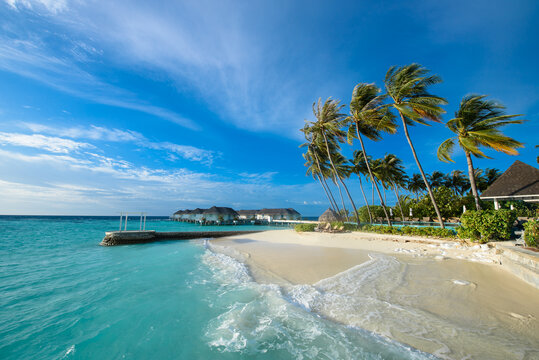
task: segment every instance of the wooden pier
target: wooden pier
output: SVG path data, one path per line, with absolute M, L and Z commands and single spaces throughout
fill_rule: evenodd
M 260 231 L 211 231 L 189 232 L 157 232 L 154 230 L 143 230 L 141 231 L 116 231 L 106 232 L 104 237 L 100 245 L 105 246 L 110 246 L 136 244 L 149 243 L 158 241 L 173 240 L 185 240 L 207 238 L 214 238 L 248 234 L 262 232 Z

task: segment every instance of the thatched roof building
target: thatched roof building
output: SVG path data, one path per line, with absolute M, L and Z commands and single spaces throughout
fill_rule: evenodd
M 343 221 L 343 219 L 338 213 L 333 210 L 329 208 L 317 219 L 321 222 L 328 222 L 339 221 Z
M 517 160 L 488 188 L 479 196 L 484 200 L 491 200 L 495 202 L 495 208 L 498 209 L 498 201 L 515 200 L 521 200 L 529 202 L 539 202 L 539 169 Z

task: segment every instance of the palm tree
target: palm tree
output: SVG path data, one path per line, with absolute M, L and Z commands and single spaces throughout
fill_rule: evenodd
M 470 187 L 470 183 L 461 170 L 455 170 L 450 173 L 448 184 L 448 187 L 452 189 L 456 195 L 458 195 L 462 196 L 466 190 Z
M 420 174 L 413 174 L 412 178 L 409 180 L 408 184 L 407 189 L 415 194 L 416 200 L 418 200 L 418 193 L 426 190 L 425 184 Z
M 385 96 L 380 94 L 380 89 L 373 84 L 360 83 L 354 88 L 350 105 L 350 116 L 345 119 L 349 123 L 348 134 L 348 141 L 351 145 L 355 137 L 359 140 L 366 168 L 369 174 L 373 186 L 376 190 L 387 221 L 389 226 L 391 226 L 391 221 L 385 203 L 374 177 L 366 152 L 364 143 L 363 136 L 374 141 L 382 140 L 381 133 L 386 132 L 392 134 L 396 133 L 396 127 L 392 113 L 388 111 L 387 107 L 382 106 Z
M 418 64 L 405 65 L 407 66 L 398 67 L 392 66 L 388 71 L 385 78 L 385 86 L 387 94 L 392 99 L 391 107 L 397 111 L 401 119 L 405 135 L 413 154 L 415 160 L 435 210 L 441 227 L 444 228 L 442 217 L 417 155 L 408 131 L 408 125 L 412 125 L 416 122 L 427 126 L 427 120 L 440 122 L 440 117 L 444 110 L 439 106 L 447 104 L 446 100 L 440 97 L 432 95 L 428 91 L 428 87 L 441 82 L 441 79 L 435 75 L 428 75 L 429 71 L 425 68 Z
M 320 160 L 323 156 L 318 148 L 314 145 L 314 138 L 311 130 L 308 124 L 305 124 L 303 129 L 299 129 L 304 133 L 304 135 L 307 141 L 306 143 L 300 145 L 300 148 L 307 146 L 307 153 L 303 155 L 307 161 L 305 165 L 306 166 L 313 162 L 313 164 L 316 164 L 316 173 L 327 195 L 331 206 L 338 214 L 340 210 L 337 204 L 330 188 L 326 181 L 326 179 L 330 177 L 331 171 L 327 167 L 325 163 Z
M 439 188 L 437 187 L 443 186 L 447 184 L 448 179 L 445 174 L 439 171 L 435 171 L 430 175 L 429 174 L 428 178 L 431 188 Z
M 523 144 L 514 139 L 504 135 L 500 130 L 500 128 L 509 124 L 521 124 L 525 120 L 517 119 L 513 119 L 521 115 L 505 115 L 505 107 L 500 103 L 486 99 L 486 95 L 479 95 L 473 94 L 465 96 L 462 100 L 454 118 L 448 121 L 446 125 L 456 136 L 448 139 L 443 142 L 438 149 L 438 158 L 446 162 L 453 161 L 450 156 L 457 140 L 460 147 L 464 150 L 466 157 L 468 166 L 468 170 L 472 191 L 475 201 L 477 210 L 481 209 L 479 199 L 474 173 L 474 169 L 471 155 L 480 158 L 490 158 L 482 152 L 479 147 L 482 146 L 511 155 L 518 155 L 516 148 L 523 147 Z
M 501 173 L 499 169 L 491 168 L 486 168 L 485 171 L 485 175 L 487 179 L 487 186 L 489 186 L 497 180 L 501 175 Z
M 373 220 L 371 212 L 369 205 L 363 186 L 361 176 L 367 177 L 369 174 L 369 169 L 367 165 L 370 160 L 367 157 L 365 160 L 365 154 L 361 151 L 355 150 L 353 153 L 353 158 L 351 161 L 353 165 L 352 171 L 357 175 L 360 183 L 360 187 L 366 206 L 369 217 L 369 221 L 372 225 Z
M 336 177 L 335 181 L 338 186 L 337 179 L 343 186 L 355 212 L 357 221 L 359 227 L 359 219 L 357 209 L 346 185 L 340 176 L 336 168 L 333 158 L 340 148 L 338 144 L 338 140 L 343 140 L 345 134 L 341 129 L 343 125 L 343 120 L 344 114 L 339 113 L 343 107 L 338 100 L 333 100 L 329 97 L 322 106 L 321 98 L 319 98 L 318 102 L 313 103 L 313 112 L 317 120 L 313 125 L 313 131 L 321 136 L 327 152 L 328 159 Z M 343 201 L 343 207 L 346 214 L 347 212 Z
M 330 206 L 334 212 L 336 209 L 329 194 L 328 190 L 322 180 L 322 176 L 323 176 L 317 166 L 316 167 L 313 160 L 313 156 L 308 152 L 305 154 L 303 154 L 304 159 L 305 157 L 306 163 L 304 164 L 307 168 L 307 170 L 306 174 L 311 176 L 319 181 L 322 186 L 327 197 L 330 203 Z
M 393 154 L 386 154 L 381 160 L 377 169 L 377 173 L 380 180 L 385 188 L 392 188 L 395 194 L 400 210 L 402 218 L 404 219 L 404 215 L 400 201 L 398 191 L 398 187 L 402 186 L 406 183 L 407 179 L 404 169 L 402 165 L 402 161 Z

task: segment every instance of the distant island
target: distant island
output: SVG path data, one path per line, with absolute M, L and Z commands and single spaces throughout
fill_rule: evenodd
M 282 208 L 270 209 L 266 208 L 258 210 L 235 210 L 229 207 L 222 207 L 212 206 L 211 208 L 205 209 L 198 208 L 191 210 L 192 209 L 178 210 L 170 217 L 176 221 L 196 223 L 207 224 L 237 224 L 251 222 L 261 223 L 264 222 L 270 222 L 274 220 L 301 220 L 301 214 L 293 208 Z

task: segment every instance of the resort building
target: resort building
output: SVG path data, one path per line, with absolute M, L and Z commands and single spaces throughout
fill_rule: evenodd
M 222 222 L 220 221 L 228 222 L 232 221 L 238 218 L 239 214 L 231 208 L 227 207 L 218 207 L 215 206 L 203 211 L 202 216 L 206 221 L 215 222 Z
M 301 214 L 294 209 L 290 208 L 286 209 L 282 208 L 280 209 L 263 209 L 259 210 L 256 216 L 256 219 L 261 220 L 273 221 L 274 220 L 301 220 Z
M 239 219 L 246 220 L 256 219 L 256 215 L 257 216 L 259 210 L 240 210 L 238 211 L 237 211 L 239 215 Z
M 294 209 L 290 208 L 253 210 L 240 210 L 236 212 L 234 209 L 227 207 L 218 207 L 214 206 L 208 209 L 202 209 L 198 208 L 193 210 L 188 209 L 176 211 L 171 217 L 174 221 L 197 222 L 219 222 L 228 223 L 237 220 L 249 221 L 250 220 L 264 221 L 283 220 L 301 220 L 301 214 Z
M 494 201 L 495 209 L 499 210 L 499 201 L 518 200 L 529 202 L 539 202 L 539 169 L 517 160 L 488 188 L 481 194 L 480 199 Z

